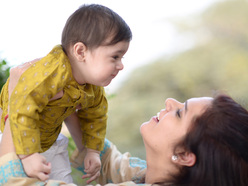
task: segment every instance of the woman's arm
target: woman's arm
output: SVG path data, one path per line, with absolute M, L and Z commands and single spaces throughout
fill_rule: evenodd
M 9 118 L 7 118 L 5 124 L 5 126 L 2 138 L 0 145 L 0 157 L 7 153 L 14 152 L 15 152 L 15 147 L 13 141 L 10 127 Z M 23 72 L 27 70 L 27 68 L 29 68 L 31 64 L 37 61 L 38 59 L 35 60 L 30 62 L 25 63 L 22 65 L 15 67 L 10 70 L 10 74 L 9 79 L 10 79 L 8 89 L 9 99 L 14 89 L 17 84 L 19 79 Z M 2 109 L 0 109 L 0 117 L 2 114 Z
M 6 154 L 11 152 L 15 152 L 15 148 L 13 143 L 12 136 L 9 123 L 9 119 L 7 119 L 5 123 L 5 127 L 2 138 L 0 145 L 0 157 Z
M 3 132 L 2 139 L 0 145 L 0 157 L 6 154 L 11 152 L 15 152 L 15 147 L 13 141 L 10 127 L 9 118 L 7 118 L 4 125 L 5 125 L 5 127 Z M 17 84 L 18 81 L 21 75 L 30 65 L 29 63 L 25 63 L 23 68 L 16 67 L 11 69 L 10 72 L 10 82 L 8 87 L 8 91 L 9 97 L 9 99 L 11 95 L 13 91 L 13 90 Z M 0 115 L 2 115 L 2 109 L 0 109 Z

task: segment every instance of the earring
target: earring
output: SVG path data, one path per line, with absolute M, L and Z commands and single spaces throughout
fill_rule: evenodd
M 175 161 L 179 158 L 178 157 L 177 155 L 173 155 L 172 158 L 173 161 Z

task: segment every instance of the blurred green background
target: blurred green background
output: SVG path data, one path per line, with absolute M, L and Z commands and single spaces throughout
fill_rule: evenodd
M 110 140 L 114 141 L 122 152 L 129 151 L 133 155 L 145 158 L 145 151 L 142 139 L 139 132 L 139 127 L 143 122 L 148 120 L 164 107 L 164 103 L 165 99 L 171 97 L 183 102 L 187 99 L 192 97 L 207 96 L 212 96 L 217 92 L 221 91 L 230 95 L 237 101 L 245 106 L 248 99 L 248 1 L 244 0 L 228 0 L 215 4 L 200 15 L 186 19 L 176 20 L 171 20 L 182 37 L 192 40 L 192 45 L 185 51 L 172 56 L 164 56 L 149 64 L 135 70 L 111 99 L 109 99 L 109 116 L 107 136 Z
M 142 139 L 139 132 L 139 127 L 143 122 L 148 120 L 164 107 L 164 102 L 166 98 L 172 97 L 182 102 L 191 97 L 208 96 L 212 96 L 217 92 L 223 92 L 228 94 L 247 108 L 248 92 L 248 0 L 225 0 L 214 4 L 204 12 L 194 17 L 190 17 L 170 20 L 182 38 L 182 47 L 184 39 L 190 40 L 192 44 L 186 50 L 170 56 L 166 55 L 146 65 L 135 70 L 131 74 L 118 90 L 114 94 L 108 95 L 109 99 L 109 116 L 107 132 L 107 138 L 116 144 L 121 152 L 129 151 L 132 155 L 145 159 L 145 151 Z M 9 67 L 5 60 L 1 60 L 0 65 L 0 87 L 5 82 L 8 75 Z M 74 178 L 76 183 L 81 183 L 81 174 L 73 169 Z M 70 140 L 69 152 L 71 153 L 75 147 L 72 140 Z

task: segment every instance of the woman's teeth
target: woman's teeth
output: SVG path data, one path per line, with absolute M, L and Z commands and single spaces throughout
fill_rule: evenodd
M 157 115 L 157 119 L 159 122 L 160 118 L 159 120 L 160 112 L 158 112 Z

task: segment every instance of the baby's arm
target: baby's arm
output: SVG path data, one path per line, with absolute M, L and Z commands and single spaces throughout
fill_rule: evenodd
M 91 149 L 88 148 L 87 151 L 84 161 L 84 163 L 86 175 L 83 175 L 82 179 L 89 178 L 86 183 L 88 184 L 93 181 L 97 179 L 100 175 L 101 166 L 100 153 L 101 152 Z
M 51 163 L 48 163 L 44 157 L 38 153 L 34 153 L 30 155 L 18 155 L 18 156 L 21 160 L 26 174 L 30 177 L 35 178 L 37 178 L 43 181 L 47 180 L 49 178 L 49 174 L 51 171 Z
M 66 118 L 64 121 L 74 141 L 76 145 L 78 150 L 79 150 L 79 152 L 83 151 L 84 147 L 84 145 L 82 143 L 82 134 L 80 126 L 80 122 L 76 113 L 73 113 L 73 114 Z
M 85 171 L 87 174 L 82 177 L 83 179 L 85 178 L 89 178 L 91 179 L 87 180 L 87 183 L 89 183 L 99 177 L 100 173 L 101 166 L 100 153 L 101 152 L 92 149 L 88 149 L 87 147 L 87 153 L 85 159 L 84 158 Z M 82 143 L 82 134 L 80 125 L 80 121 L 76 113 L 74 113 L 65 119 L 65 123 L 76 145 L 79 151 L 80 152 L 82 152 L 84 150 L 84 146 Z

